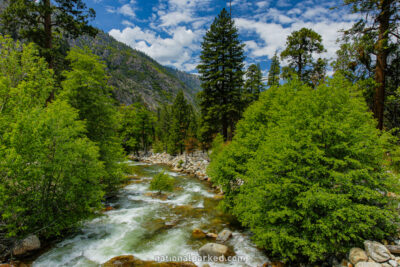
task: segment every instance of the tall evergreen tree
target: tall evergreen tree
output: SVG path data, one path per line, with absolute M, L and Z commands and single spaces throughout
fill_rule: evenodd
M 372 55 L 373 59 L 371 62 L 376 62 L 374 69 L 375 80 L 376 84 L 373 96 L 373 110 L 375 118 L 378 120 L 378 128 L 382 129 L 384 124 L 385 96 L 387 77 L 389 72 L 388 63 L 392 54 L 396 49 L 400 38 L 399 29 L 400 15 L 399 17 L 400 5 L 399 0 L 344 0 L 344 3 L 352 6 L 354 13 L 358 13 L 362 15 L 360 20 L 350 30 L 345 32 L 345 34 L 353 36 L 358 40 L 364 40 L 364 43 L 372 43 L 372 45 L 366 47 L 370 48 L 368 55 Z
M 56 54 L 60 52 L 60 34 L 68 37 L 75 38 L 82 34 L 87 34 L 94 36 L 98 31 L 87 23 L 95 17 L 95 10 L 87 8 L 83 0 L 5 0 L 6 4 L 5 10 L 1 13 L 0 18 L 1 31 L 6 34 L 10 34 L 16 39 L 22 39 L 36 43 L 40 48 L 41 55 L 45 56 L 50 68 L 58 69 L 55 62 Z M 55 97 L 52 94 L 51 98 Z
M 259 65 L 253 64 L 251 65 L 250 65 L 246 72 L 246 78 L 247 78 L 244 84 L 243 101 L 246 108 L 251 102 L 258 100 L 259 96 L 259 95 L 265 88 L 265 86 L 262 80 L 262 73 Z
M 298 78 L 302 81 L 311 84 L 312 80 L 311 76 L 313 73 L 317 63 L 313 58 L 313 54 L 319 54 L 325 51 L 325 50 L 322 44 L 322 38 L 319 34 L 312 30 L 307 28 L 303 28 L 298 31 L 294 31 L 287 39 L 286 44 L 286 48 L 281 54 L 281 58 L 289 60 L 289 65 L 283 69 L 285 78 L 290 78 L 291 74 L 297 74 Z M 319 69 L 323 66 L 319 65 L 317 66 Z M 319 64 L 323 61 L 319 61 L 318 60 Z
M 277 52 L 275 52 L 275 53 L 271 60 L 271 64 L 270 69 L 268 75 L 268 79 L 267 84 L 269 87 L 277 85 L 279 85 L 280 77 L 280 66 L 279 57 L 277 56 Z
M 244 45 L 239 41 L 238 31 L 231 17 L 224 8 L 214 21 L 206 34 L 202 43 L 201 62 L 198 66 L 198 70 L 201 75 L 202 86 L 203 90 L 200 94 L 200 103 L 202 120 L 202 141 L 208 143 L 212 140 L 213 135 L 221 131 L 225 140 L 232 138 L 235 124 L 240 118 L 242 111 L 242 102 L 241 91 L 243 84 L 243 77 Z
M 184 97 L 183 91 L 179 91 L 176 97 L 172 106 L 172 120 L 170 129 L 168 151 L 171 154 L 175 154 L 178 152 L 182 154 L 184 150 L 185 146 L 185 142 L 187 135 L 190 122 L 190 115 L 191 117 L 189 105 Z

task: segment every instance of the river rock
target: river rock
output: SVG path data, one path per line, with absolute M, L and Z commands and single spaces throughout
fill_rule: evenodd
M 17 243 L 15 247 L 13 249 L 13 255 L 18 256 L 24 255 L 25 254 L 31 251 L 35 250 L 40 249 L 41 245 L 39 238 L 35 235 L 29 235 L 29 236 Z
M 218 234 L 217 241 L 224 242 L 225 242 L 232 236 L 232 232 L 228 230 L 224 230 Z
M 131 255 L 126 255 L 122 256 L 115 257 L 100 266 L 104 267 L 196 267 L 196 265 L 191 262 L 165 262 L 145 261 L 141 260 Z
M 393 258 L 394 258 L 386 247 L 380 243 L 375 241 L 365 241 L 364 244 L 367 255 L 373 259 L 375 261 L 379 263 L 385 262 Z
M 207 243 L 199 249 L 199 255 L 203 257 L 208 257 L 206 256 L 215 257 L 221 257 L 226 258 L 230 253 L 229 248 L 226 246 L 221 244 L 213 243 Z
M 368 257 L 365 251 L 360 248 L 352 248 L 350 251 L 349 255 L 349 259 L 352 264 L 354 265 L 358 263 L 359 262 L 364 262 L 368 261 Z
M 197 228 L 196 228 L 194 229 L 193 229 L 192 233 L 192 237 L 196 239 L 201 239 L 206 237 L 206 233 L 204 233 L 201 229 Z
M 213 233 L 208 233 L 207 232 L 206 237 L 215 239 L 219 236 L 217 234 Z
M 359 262 L 354 266 L 357 267 L 382 267 L 382 265 L 378 263 L 374 262 Z
M 396 267 L 398 266 L 398 262 L 395 260 L 389 260 L 388 262 L 391 266 Z

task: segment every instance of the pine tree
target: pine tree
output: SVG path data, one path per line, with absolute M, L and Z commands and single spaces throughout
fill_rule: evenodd
M 94 9 L 87 9 L 83 0 L 56 0 L 52 1 L 48 0 L 7 0 L 7 6 L 1 15 L 0 19 L 2 26 L 2 31 L 7 34 L 13 34 L 15 38 L 22 39 L 34 42 L 41 48 L 41 52 L 47 59 L 50 68 L 54 68 L 54 38 L 58 35 L 62 34 L 68 37 L 75 38 L 82 34 L 88 34 L 94 36 L 98 31 L 87 23 L 96 16 Z
M 184 150 L 185 146 L 185 141 L 187 137 L 190 120 L 191 115 L 189 106 L 184 96 L 183 91 L 179 91 L 176 97 L 172 106 L 172 118 L 170 130 L 169 135 L 168 152 L 171 154 L 175 154 L 178 152 L 182 154 Z
M 400 15 L 399 17 L 400 5 L 399 1 L 395 0 L 344 0 L 344 3 L 352 6 L 353 12 L 362 15 L 360 20 L 356 22 L 352 29 L 345 32 L 346 35 L 354 37 L 355 40 L 362 41 L 360 52 L 368 52 L 362 54 L 373 59 L 369 62 L 377 62 L 373 67 L 376 83 L 373 95 L 373 112 L 375 117 L 378 121 L 378 128 L 382 130 L 384 125 L 385 99 L 386 84 L 389 72 L 388 64 L 393 53 L 396 49 L 400 38 L 399 29 Z
M 279 85 L 280 77 L 280 66 L 279 57 L 277 56 L 277 52 L 275 52 L 275 53 L 271 60 L 270 71 L 269 69 L 267 85 L 270 87 L 273 86 L 277 86 Z
M 298 31 L 295 31 L 287 38 L 285 50 L 281 52 L 281 58 L 289 60 L 289 65 L 283 68 L 283 74 L 286 79 L 289 79 L 292 74 L 296 74 L 298 78 L 302 81 L 307 83 L 312 84 L 311 80 L 312 80 L 311 76 L 314 70 L 315 65 L 315 61 L 313 58 L 313 54 L 319 54 L 325 51 L 325 50 L 322 44 L 322 39 L 320 35 L 312 30 L 307 28 L 303 28 Z M 319 64 L 318 67 L 322 67 Z M 321 69 L 319 72 L 321 73 Z
M 253 64 L 251 65 L 250 65 L 246 72 L 246 78 L 247 78 L 244 84 L 243 101 L 244 106 L 246 107 L 254 101 L 258 100 L 259 96 L 259 95 L 265 88 L 265 86 L 262 80 L 263 79 L 261 70 L 259 65 Z
M 239 119 L 243 110 L 241 91 L 243 84 L 243 69 L 244 53 L 243 49 L 244 45 L 240 41 L 238 35 L 238 31 L 234 24 L 234 22 L 227 11 L 224 8 L 214 21 L 206 34 L 202 43 L 201 62 L 198 66 L 203 90 L 199 95 L 200 99 L 202 130 L 202 138 L 203 142 L 210 142 L 215 134 L 221 131 L 226 140 L 232 138 L 235 124 Z

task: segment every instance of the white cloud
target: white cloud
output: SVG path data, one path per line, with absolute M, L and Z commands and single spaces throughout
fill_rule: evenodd
M 109 6 L 106 7 L 106 11 L 110 13 L 117 13 L 128 17 L 135 18 L 136 16 L 134 7 L 136 3 L 135 0 L 131 0 L 128 4 L 125 4 L 118 8 L 113 7 Z
M 125 27 L 126 26 L 133 27 L 135 25 L 131 22 L 126 20 L 123 20 L 122 23 Z
M 186 27 L 177 27 L 174 31 L 171 38 L 162 38 L 152 31 L 144 31 L 137 26 L 133 27 L 128 27 L 121 31 L 114 29 L 109 32 L 109 34 L 118 40 L 127 44 L 132 47 L 145 53 L 162 64 L 175 66 L 176 68 L 191 71 L 195 69 L 195 64 L 188 63 L 193 57 L 193 51 L 197 49 L 197 45 L 195 45 L 195 41 L 198 41 L 199 35 Z

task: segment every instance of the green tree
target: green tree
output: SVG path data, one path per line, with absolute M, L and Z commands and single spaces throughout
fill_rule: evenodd
M 322 39 L 320 35 L 312 30 L 307 28 L 303 28 L 298 31 L 295 31 L 287 38 L 285 50 L 281 52 L 281 60 L 287 59 L 289 63 L 288 67 L 283 67 L 284 77 L 289 79 L 291 74 L 296 74 L 300 80 L 307 83 L 311 83 L 312 79 L 311 76 L 315 69 L 315 65 L 317 64 L 313 58 L 313 54 L 319 54 L 325 51 L 325 50 L 322 44 Z M 318 64 L 319 69 L 322 67 Z
M 280 66 L 279 57 L 277 56 L 277 52 L 275 52 L 275 53 L 271 60 L 271 64 L 270 69 L 268 75 L 268 79 L 267 84 L 269 87 L 273 86 L 277 86 L 279 85 L 280 77 Z
M 175 182 L 173 178 L 163 172 L 161 172 L 154 176 L 150 183 L 150 190 L 158 191 L 159 195 L 160 194 L 164 191 L 164 192 L 168 192 L 173 191 Z
M 238 31 L 234 24 L 234 22 L 227 11 L 224 8 L 214 21 L 207 32 L 202 43 L 201 62 L 198 67 L 203 90 L 199 95 L 200 100 L 202 129 L 202 138 L 203 142 L 210 142 L 215 134 L 221 131 L 225 139 L 232 139 L 235 124 L 239 119 L 243 110 L 241 91 L 243 84 L 243 69 L 244 53 L 243 49 L 244 45 L 240 41 L 238 35 Z
M 54 38 L 59 38 L 60 34 L 66 37 L 76 38 L 82 34 L 89 34 L 93 36 L 97 33 L 97 30 L 88 24 L 89 20 L 95 17 L 95 11 L 92 9 L 87 9 L 85 3 L 81 0 L 7 0 L 7 6 L 0 16 L 0 20 L 2 25 L 2 30 L 4 33 L 13 34 L 15 38 L 22 39 L 34 42 L 41 48 L 41 52 L 46 58 L 49 64 L 50 68 L 54 68 L 54 57 L 55 53 L 54 46 Z
M 19 42 L 15 42 L 9 38 L 5 38 L 0 35 L 0 48 L 1 52 L 0 57 L 0 135 L 6 131 L 8 126 L 14 121 L 20 112 L 36 107 L 45 105 L 48 96 L 54 86 L 53 72 L 49 70 L 44 59 L 39 57 L 38 52 L 35 45 L 31 43 L 23 45 Z
M 109 192 L 115 190 L 122 180 L 122 173 L 119 161 L 123 161 L 123 151 L 118 133 L 120 126 L 120 117 L 111 95 L 113 88 L 107 85 L 108 77 L 107 77 L 104 63 L 100 62 L 99 58 L 86 49 L 73 48 L 69 53 L 67 58 L 71 63 L 71 70 L 64 72 L 65 79 L 62 83 L 63 91 L 60 98 L 67 99 L 70 104 L 79 111 L 79 118 L 86 121 L 89 139 L 97 143 L 100 149 L 100 158 L 105 164 L 106 174 L 102 182 Z
M 172 115 L 171 106 L 167 104 L 164 103 L 161 107 L 159 113 L 157 127 L 157 131 L 156 135 L 159 140 L 162 144 L 164 152 L 165 150 L 166 152 L 168 148 L 168 144 Z
M 170 130 L 169 134 L 168 153 L 171 154 L 176 154 L 178 151 L 181 155 L 183 153 L 185 146 L 185 141 L 187 137 L 190 123 L 192 108 L 189 107 L 189 105 L 184 97 L 183 91 L 179 91 L 176 97 L 172 106 L 172 116 Z
M 104 166 L 98 159 L 99 155 L 97 146 L 85 136 L 86 131 L 84 121 L 78 121 L 78 112 L 63 101 L 55 101 L 46 108 L 40 107 L 31 109 L 19 114 L 18 119 L 3 137 L 5 148 L 0 149 L 1 160 L 0 164 L 1 182 L 0 199 L 1 217 L 9 236 L 20 236 L 40 230 L 42 235 L 49 236 L 60 234 L 62 230 L 73 226 L 100 207 L 103 193 L 99 180 L 104 176 Z
M 259 95 L 265 88 L 265 86 L 262 80 L 263 79 L 261 70 L 259 65 L 253 64 L 251 65 L 250 65 L 246 72 L 246 78 L 247 78 L 244 84 L 244 91 L 242 95 L 244 104 L 245 106 L 246 107 L 253 102 L 257 100 L 258 100 Z
M 104 173 L 104 166 L 98 159 L 98 148 L 85 135 L 87 131 L 83 121 L 78 121 L 78 112 L 64 101 L 57 101 L 45 107 L 46 100 L 54 85 L 53 71 L 48 69 L 46 61 L 38 56 L 38 51 L 35 45 L 29 44 L 22 45 L 7 38 L 0 37 L 0 160 L 0 234 L 5 232 L 10 236 L 22 237 L 26 234 L 38 231 L 41 235 L 52 236 L 67 228 L 71 227 L 93 212 L 100 206 L 103 193 L 99 182 Z
M 131 152 L 133 151 L 138 154 L 141 151 L 148 151 L 153 141 L 154 133 L 154 129 L 155 119 L 153 115 L 144 105 L 138 103 L 127 106 L 121 106 L 122 119 L 121 136 L 126 151 Z
M 304 261 L 313 262 L 324 259 L 331 255 L 344 254 L 352 247 L 361 245 L 364 240 L 380 240 L 392 236 L 396 231 L 396 223 L 399 219 L 396 209 L 397 200 L 388 196 L 387 192 L 400 192 L 398 177 L 386 171 L 383 156 L 386 151 L 386 138 L 375 128 L 376 124 L 364 101 L 357 93 L 357 85 L 353 85 L 342 77 L 336 77 L 320 85 L 314 90 L 300 81 L 295 80 L 278 87 L 273 87 L 261 94 L 260 99 L 247 109 L 242 120 L 238 124 L 238 129 L 234 139 L 210 164 L 208 172 L 213 182 L 219 184 L 225 193 L 224 207 L 239 219 L 241 223 L 251 229 L 255 243 L 286 261 Z
M 353 13 L 357 13 L 362 15 L 360 20 L 349 30 L 344 33 L 353 37 L 357 40 L 363 40 L 362 45 L 369 48 L 369 53 L 363 55 L 363 57 L 371 57 L 375 59 L 370 62 L 376 62 L 374 68 L 375 80 L 376 84 L 373 96 L 373 110 L 375 117 L 378 121 L 378 128 L 383 130 L 385 105 L 385 95 L 388 72 L 388 65 L 392 52 L 398 47 L 398 43 L 400 36 L 398 32 L 400 18 L 399 14 L 400 6 L 399 1 L 393 0 L 344 0 L 345 4 L 352 6 Z

